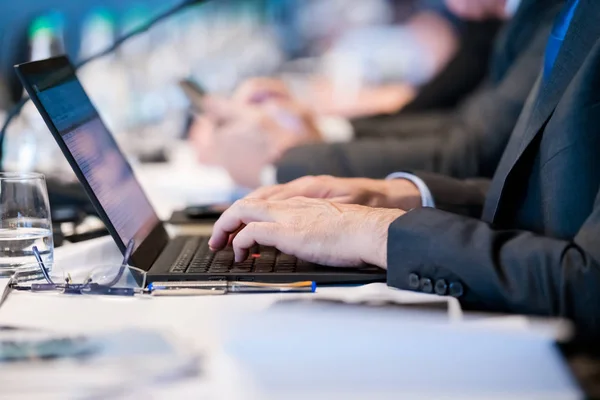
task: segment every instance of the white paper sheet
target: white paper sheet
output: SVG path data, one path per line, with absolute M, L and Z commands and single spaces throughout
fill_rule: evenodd
M 159 332 L 143 330 L 126 330 L 91 336 L 78 336 L 41 331 L 28 331 L 13 330 L 0 332 L 0 398 L 14 399 L 21 398 L 75 398 L 79 399 L 98 398 L 118 398 L 154 387 L 194 378 L 200 380 L 200 357 L 183 349 L 173 338 Z M 75 338 L 77 348 L 89 349 L 89 354 L 49 360 L 2 361 L 4 349 L 12 349 L 20 344 L 26 345 L 28 349 L 35 349 L 36 343 L 44 343 L 48 340 L 60 340 L 61 345 L 52 353 L 73 355 L 68 349 L 71 338 Z M 43 344 L 42 349 L 57 348 L 56 345 Z M 3 347 L 3 343 L 10 343 L 9 347 Z M 9 350 L 9 354 L 14 354 L 14 350 Z
M 551 339 L 521 331 L 499 330 L 462 324 L 436 324 L 429 320 L 414 321 L 411 317 L 383 312 L 376 309 L 356 308 L 352 312 L 334 313 L 307 308 L 303 310 L 297 309 L 292 313 L 285 309 L 269 310 L 261 315 L 240 319 L 229 326 L 225 350 L 239 368 L 240 378 L 252 383 L 253 399 L 302 399 L 359 398 L 464 399 L 579 399 L 582 395 Z

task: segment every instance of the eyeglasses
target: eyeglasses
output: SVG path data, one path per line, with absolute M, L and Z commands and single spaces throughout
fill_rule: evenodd
M 11 290 L 18 290 L 36 292 L 45 292 L 56 291 L 67 294 L 132 296 L 139 294 L 147 293 L 146 286 L 146 272 L 137 268 L 127 265 L 134 246 L 135 241 L 131 240 L 128 245 L 122 263 L 118 265 L 102 265 L 86 269 L 76 269 L 70 272 L 63 272 L 62 281 L 58 281 L 57 274 L 60 268 L 53 268 L 54 278 L 50 275 L 48 266 L 43 262 L 37 247 L 31 247 L 37 262 L 30 267 L 26 267 L 18 271 L 12 276 L 0 301 L 0 306 Z M 41 283 L 36 282 L 30 283 L 32 276 L 39 275 L 40 271 L 45 282 Z

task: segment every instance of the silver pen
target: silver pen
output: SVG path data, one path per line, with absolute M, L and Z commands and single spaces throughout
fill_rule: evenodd
M 162 296 L 211 295 L 215 295 L 229 293 L 298 293 L 311 293 L 316 291 L 316 283 L 312 281 L 307 281 L 287 283 L 269 283 L 257 282 L 235 281 L 199 281 L 193 282 L 179 281 L 177 282 L 154 282 L 149 284 L 148 288 L 152 295 Z

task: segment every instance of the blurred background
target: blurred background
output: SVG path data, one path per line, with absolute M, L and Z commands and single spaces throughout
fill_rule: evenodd
M 440 35 L 439 42 L 444 43 L 443 37 L 468 35 L 467 23 L 459 24 L 438 0 L 219 0 L 190 7 L 124 44 L 114 53 L 90 64 L 78 73 L 97 108 L 129 157 L 134 161 L 158 161 L 169 158 L 169 149 L 185 136 L 190 117 L 188 101 L 176 83 L 183 78 L 191 78 L 211 93 L 230 94 L 236 86 L 250 77 L 271 76 L 283 78 L 298 95 L 314 101 L 314 76 L 329 77 L 321 110 L 337 112 L 336 99 L 346 101 L 363 85 L 374 86 L 393 83 L 395 79 L 420 86 L 430 80 L 455 50 L 451 40 L 439 62 L 423 61 L 417 74 L 408 71 L 400 78 L 389 72 L 403 70 L 397 65 L 415 61 L 406 27 L 418 12 L 433 12 L 448 21 L 455 33 Z M 107 48 L 119 37 L 147 23 L 159 14 L 180 2 L 176 0 L 25 0 L 18 2 L 3 1 L 0 10 L 0 121 L 24 93 L 12 69 L 13 64 L 65 53 L 75 62 Z M 37 171 L 63 176 L 71 176 L 70 170 L 33 106 L 30 102 L 11 124 L 2 143 L 4 170 Z M 470 85 L 475 85 L 485 69 L 487 52 L 484 46 L 477 67 L 481 72 L 465 71 Z M 450 106 L 454 101 L 451 95 L 445 103 L 441 101 L 440 106 Z M 479 41 L 478 35 L 470 35 L 471 40 Z M 373 53 L 374 42 L 381 51 Z

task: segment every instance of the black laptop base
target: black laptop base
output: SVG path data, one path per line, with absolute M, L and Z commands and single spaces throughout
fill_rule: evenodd
M 271 283 L 284 283 L 302 281 L 314 281 L 320 284 L 362 284 L 376 282 L 385 282 L 386 274 L 384 270 L 373 266 L 365 266 L 361 268 L 348 268 L 326 267 L 300 260 L 293 256 L 281 253 L 272 247 L 256 246 L 251 250 L 248 259 L 239 263 L 234 262 L 233 248 L 229 248 L 213 253 L 208 247 L 208 237 L 202 236 L 178 237 L 170 241 L 159 257 L 148 272 L 148 281 L 209 281 L 213 280 L 244 281 L 253 281 Z
M 215 275 L 206 273 L 200 274 L 180 274 L 155 272 L 151 270 L 147 276 L 147 283 L 155 282 L 174 281 L 240 281 L 270 283 L 287 283 L 307 281 L 313 281 L 320 285 L 359 285 L 378 282 L 386 282 L 386 277 L 385 273 L 378 274 L 370 273 L 352 272 L 352 270 L 342 272 L 337 269 L 334 271 L 325 271 L 329 268 L 322 267 L 324 269 L 318 268 L 309 273 L 247 273 L 241 274 L 231 273 L 227 273 L 220 275 Z

